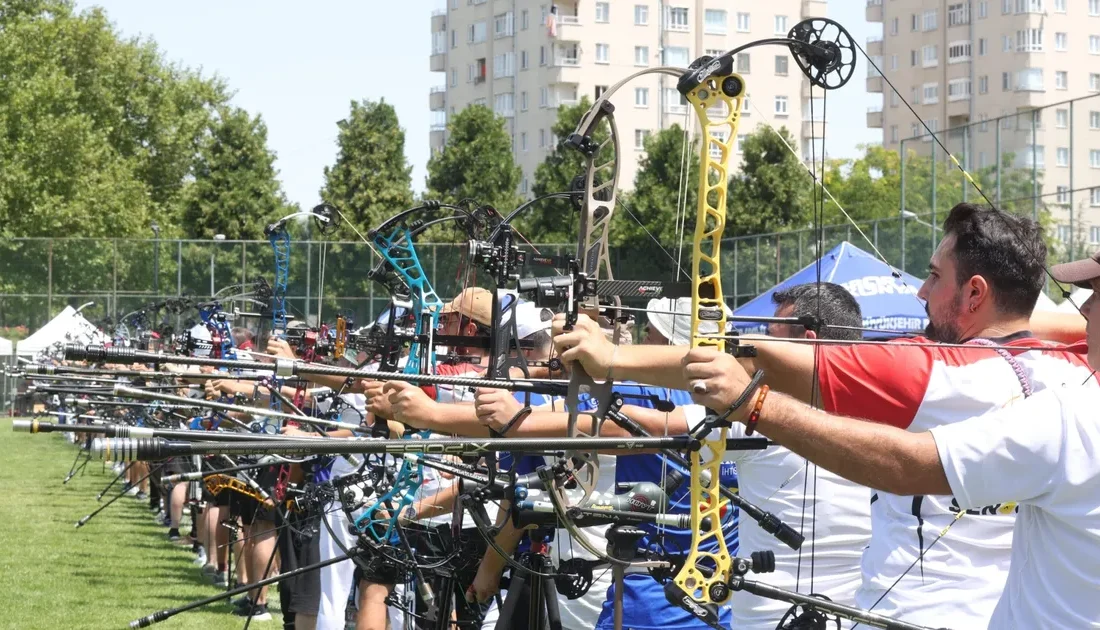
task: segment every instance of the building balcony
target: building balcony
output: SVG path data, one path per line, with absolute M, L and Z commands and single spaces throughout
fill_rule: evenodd
M 805 138 L 821 138 L 826 137 L 827 131 L 827 125 L 826 121 L 820 120 L 804 120 L 801 125 L 801 135 Z
M 579 41 L 582 33 L 582 24 L 579 16 L 573 15 L 561 15 L 557 17 L 553 34 L 554 39 L 562 41 Z
M 446 72 L 446 53 L 437 53 L 430 56 L 430 71 L 435 72 Z
M 883 0 L 867 0 L 865 17 L 868 22 L 877 23 L 883 22 Z
M 868 128 L 883 128 L 883 109 L 881 105 L 876 105 L 874 106 L 868 107 L 866 118 Z
M 446 95 L 446 86 L 435 86 L 431 88 L 429 99 L 431 111 L 442 111 L 445 109 Z
M 439 129 L 433 125 L 430 131 L 429 143 L 433 152 L 438 152 L 444 148 L 446 140 L 445 136 L 446 132 L 445 128 Z
M 818 16 L 818 17 L 827 15 L 827 2 L 824 0 L 802 0 L 801 15 L 803 19 Z
M 883 93 L 883 79 L 881 75 L 877 75 L 872 77 L 867 77 L 866 82 L 866 91 L 870 93 Z
M 433 33 L 446 31 L 446 23 L 447 13 L 446 9 L 437 9 L 432 12 L 431 17 L 431 30 Z
M 866 50 L 867 54 L 873 57 L 875 56 L 880 57 L 883 55 L 883 37 L 880 35 L 874 35 L 868 37 L 866 41 Z
M 581 68 L 581 62 L 579 57 L 556 57 L 551 60 L 549 71 L 549 83 L 569 83 L 573 84 L 580 83 L 583 72 Z

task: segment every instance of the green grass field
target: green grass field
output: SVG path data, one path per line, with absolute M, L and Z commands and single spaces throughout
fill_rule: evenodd
M 77 450 L 58 434 L 32 435 L 12 432 L 10 418 L 0 419 L 0 629 L 97 629 L 126 628 L 131 621 L 161 609 L 171 608 L 217 593 L 215 587 L 204 581 L 189 549 L 178 547 L 166 540 L 166 528 L 156 524 L 146 502 L 124 496 L 80 529 L 74 529 L 75 522 L 101 505 L 94 498 L 114 476 L 98 462 L 89 463 L 84 473 L 62 486 Z M 245 619 L 231 615 L 227 601 L 175 616 L 154 628 L 241 629 Z M 275 620 L 250 624 L 258 630 L 282 628 L 276 591 L 270 595 Z

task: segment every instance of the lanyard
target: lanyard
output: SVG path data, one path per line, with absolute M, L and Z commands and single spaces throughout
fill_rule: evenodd
M 965 343 L 986 346 L 994 346 L 994 351 L 1007 361 L 1012 368 L 1018 378 L 1025 398 L 1029 397 L 1034 393 L 1030 382 L 1023 367 L 1017 359 L 1006 349 L 999 347 L 990 340 L 982 338 L 974 338 Z

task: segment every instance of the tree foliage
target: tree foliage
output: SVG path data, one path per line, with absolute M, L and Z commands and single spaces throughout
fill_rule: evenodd
M 735 236 L 805 227 L 809 225 L 812 219 L 811 181 L 798 157 L 788 147 L 798 145 L 784 126 L 776 132 L 762 126 L 745 137 L 741 144 L 741 168 L 732 176 L 728 190 L 726 235 Z
M 194 169 L 194 181 L 187 186 L 183 208 L 183 226 L 190 237 L 204 239 L 223 233 L 228 239 L 260 239 L 267 224 L 291 212 L 275 178 L 274 154 L 267 149 L 267 128 L 259 116 L 253 117 L 239 108 L 222 107 L 202 143 Z
M 504 119 L 482 105 L 472 105 L 453 116 L 447 126 L 448 137 L 444 149 L 432 156 L 427 165 L 427 197 L 453 203 L 466 199 L 473 199 L 480 203 L 491 205 L 502 212 L 509 212 L 521 203 L 517 191 L 522 175 L 521 170 L 515 163 L 512 151 L 512 140 L 506 129 Z
M 382 100 L 378 102 L 365 100 L 361 102 L 352 102 L 349 116 L 337 123 L 339 130 L 337 142 L 339 148 L 335 164 L 324 169 L 325 184 L 320 193 L 323 199 L 339 208 L 346 218 L 356 223 L 362 233 L 414 203 L 411 185 L 411 167 L 405 158 L 405 135 L 393 106 Z

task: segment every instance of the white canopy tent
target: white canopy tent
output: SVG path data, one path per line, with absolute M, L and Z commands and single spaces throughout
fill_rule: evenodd
M 1043 292 L 1040 293 L 1035 306 L 1032 312 L 1059 312 L 1059 305 L 1055 304 L 1053 300 Z
M 33 356 L 57 343 L 102 343 L 105 338 L 101 332 L 75 309 L 71 306 L 67 306 L 64 310 L 41 328 L 25 339 L 17 343 L 16 351 L 19 356 Z
M 9 340 L 0 336 L 0 358 L 12 356 L 13 347 L 13 343 Z

